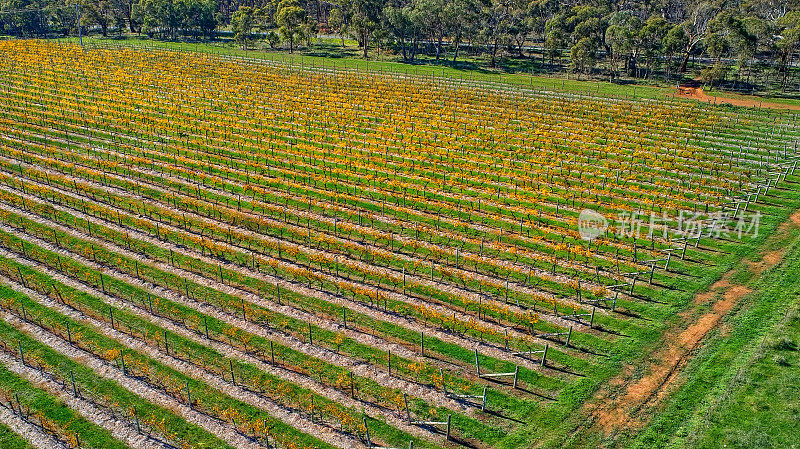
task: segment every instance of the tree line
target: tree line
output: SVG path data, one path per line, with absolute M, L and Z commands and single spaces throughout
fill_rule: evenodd
M 225 31 L 246 49 L 259 38 L 272 47 L 283 45 L 292 52 L 299 46 L 310 46 L 317 35 L 337 36 L 344 48 L 346 39 L 354 41 L 365 58 L 372 52 L 393 53 L 408 63 L 424 58 L 458 61 L 459 57 L 483 57 L 492 68 L 504 57 L 535 59 L 543 69 L 562 67 L 575 72 L 616 79 L 624 77 L 673 79 L 683 76 L 693 62 L 703 79 L 712 83 L 733 79 L 746 86 L 756 81 L 750 78 L 759 69 L 772 71 L 774 82 L 785 89 L 798 65 L 800 46 L 800 0 L 116 0 L 0 0 L 0 33 L 26 37 L 76 33 L 79 10 L 81 25 L 107 35 L 111 32 L 142 33 L 159 38 L 213 38 Z

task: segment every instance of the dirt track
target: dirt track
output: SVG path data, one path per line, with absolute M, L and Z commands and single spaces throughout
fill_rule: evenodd
M 787 104 L 765 101 L 753 97 L 745 98 L 731 98 L 723 96 L 710 96 L 706 94 L 700 86 L 688 85 L 682 85 L 679 92 L 675 97 L 694 99 L 703 102 L 710 102 L 713 104 L 730 104 L 735 106 L 750 107 L 758 107 L 772 109 L 800 110 L 800 105 L 794 104 Z

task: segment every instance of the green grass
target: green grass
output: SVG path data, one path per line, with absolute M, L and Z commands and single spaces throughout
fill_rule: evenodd
M 0 423 L 0 446 L 4 449 L 33 449 L 33 447 L 24 439 L 4 424 Z
M 725 104 L 726 99 L 747 100 L 763 101 L 765 102 L 797 106 L 800 105 L 800 99 L 794 98 L 773 97 L 767 96 L 754 96 L 734 93 L 722 91 L 714 90 L 711 91 L 705 90 L 705 94 L 710 97 L 717 97 L 717 104 Z
M 791 246 L 783 241 L 776 242 L 767 239 L 800 203 L 800 195 L 796 179 L 787 179 L 787 184 L 768 199 L 771 205 L 758 205 L 763 214 L 759 238 L 740 242 L 718 242 L 718 248 L 727 255 L 697 253 L 712 265 L 707 267 L 689 264 L 685 268 L 690 275 L 697 276 L 686 292 L 663 291 L 659 297 L 664 304 L 648 304 L 647 318 L 651 320 L 649 326 L 632 325 L 622 330 L 633 344 L 618 346 L 610 353 L 606 364 L 600 365 L 592 375 L 563 391 L 559 402 L 544 414 L 543 420 L 527 428 L 528 436 L 522 430 L 511 436 L 507 448 L 531 440 L 530 434 L 542 438 L 541 447 L 639 447 L 643 448 L 681 447 L 684 439 L 696 430 L 687 427 L 687 420 L 721 393 L 719 386 L 747 361 L 737 359 L 746 347 L 760 342 L 760 335 L 786 311 L 785 306 L 796 297 L 797 287 L 788 288 L 800 267 L 800 237 L 797 232 L 791 234 Z M 734 280 L 745 283 L 756 292 L 740 302 L 741 310 L 733 311 L 724 322 L 734 330 L 725 337 L 712 331 L 699 354 L 695 355 L 681 377 L 683 385 L 654 416 L 640 417 L 653 420 L 641 431 L 626 429 L 620 433 L 606 436 L 587 429 L 585 412 L 580 411 L 584 402 L 592 398 L 592 392 L 616 374 L 622 366 L 647 366 L 642 361 L 662 346 L 661 336 L 666 329 L 680 321 L 679 311 L 686 309 L 695 294 L 704 291 L 723 274 L 735 268 Z M 750 274 L 744 261 L 761 250 L 768 250 L 777 246 L 790 246 L 785 259 L 793 262 L 774 269 L 761 278 Z
M 800 420 L 800 356 L 797 345 L 800 340 L 800 289 L 794 280 L 800 267 L 800 252 L 796 239 L 792 253 L 788 255 L 788 262 L 775 273 L 761 281 L 768 288 L 759 299 L 760 306 L 733 318 L 731 324 L 750 325 L 761 331 L 755 335 L 737 335 L 728 342 L 720 342 L 720 357 L 728 353 L 736 356 L 732 363 L 717 368 L 725 374 L 694 412 L 690 420 L 669 444 L 676 447 L 684 446 L 703 448 L 727 447 L 732 448 L 800 448 L 797 425 Z M 736 353 L 735 340 L 748 337 L 750 342 Z M 747 334 L 746 327 L 741 327 L 738 334 Z M 707 371 L 712 367 L 705 365 L 698 370 Z

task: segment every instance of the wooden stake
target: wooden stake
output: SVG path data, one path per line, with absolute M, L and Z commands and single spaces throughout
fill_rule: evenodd
M 515 368 L 513 383 L 513 388 L 515 389 L 517 388 L 518 376 L 519 371 L 519 367 L 518 364 Z M 448 426 L 449 428 L 449 423 Z

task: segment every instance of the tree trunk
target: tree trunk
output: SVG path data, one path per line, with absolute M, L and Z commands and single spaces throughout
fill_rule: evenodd
M 691 49 L 686 49 L 684 53 L 683 59 L 680 67 L 679 70 L 680 73 L 685 73 L 687 69 L 687 65 L 690 57 Z
M 459 47 L 461 39 L 461 30 L 459 29 L 457 33 L 456 37 L 454 41 L 454 52 L 453 63 L 455 63 L 458 55 Z
M 781 88 L 785 93 L 786 80 L 787 82 L 788 69 L 790 65 L 790 61 L 788 57 L 787 50 L 781 52 L 780 60 L 780 64 L 779 71 L 783 72 L 782 82 Z

